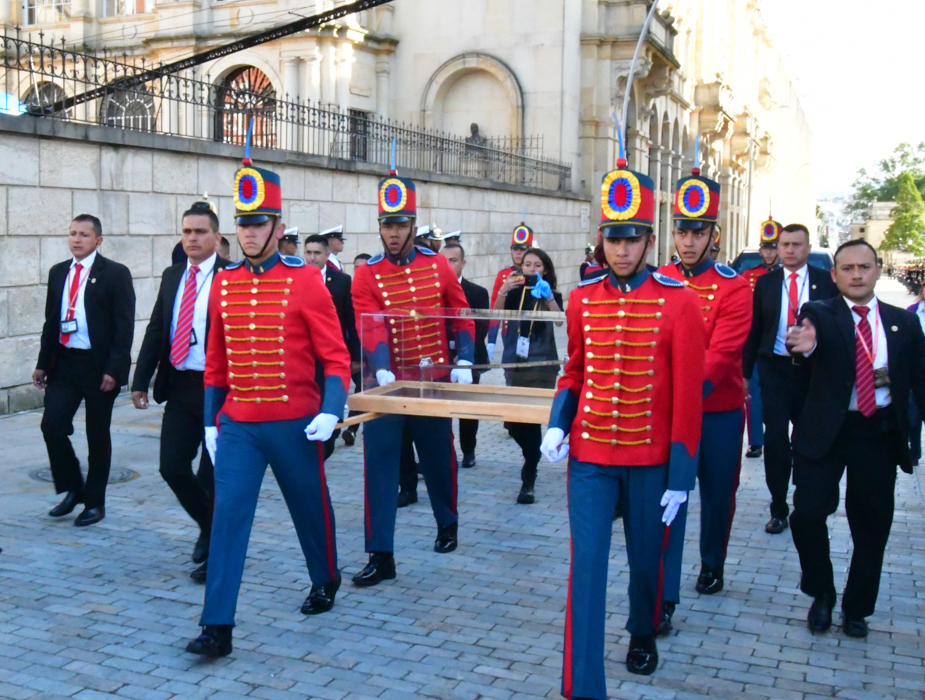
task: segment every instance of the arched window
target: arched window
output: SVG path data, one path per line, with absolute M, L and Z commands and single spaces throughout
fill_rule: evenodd
M 156 111 L 153 97 L 143 84 L 130 90 L 116 90 L 111 94 L 106 96 L 103 101 L 100 114 L 100 120 L 103 125 L 141 131 L 155 131 Z
M 243 146 L 246 139 L 250 119 L 254 116 L 253 146 L 268 148 L 276 147 L 276 93 L 270 80 L 265 73 L 253 66 L 245 66 L 233 70 L 225 76 L 217 93 L 215 140 Z
M 65 90 L 58 84 L 51 82 L 43 82 L 38 84 L 34 87 L 30 87 L 23 96 L 22 102 L 28 107 L 30 111 L 37 110 L 44 112 L 48 108 L 67 97 Z M 73 108 L 68 110 L 56 113 L 55 118 L 71 119 L 73 115 Z

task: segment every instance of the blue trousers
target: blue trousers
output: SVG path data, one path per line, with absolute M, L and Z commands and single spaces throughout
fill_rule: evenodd
M 394 552 L 394 540 L 401 455 L 402 437 L 406 424 L 410 429 L 413 442 L 418 454 L 420 470 L 424 477 L 436 522 L 442 528 L 458 521 L 457 508 L 457 463 L 452 431 L 452 419 L 401 415 L 387 415 L 364 424 L 365 520 L 366 552 Z
M 215 500 L 204 607 L 200 625 L 233 625 L 249 539 L 262 480 L 269 464 L 272 468 L 291 515 L 313 585 L 324 585 L 339 577 L 335 539 L 335 522 L 323 465 L 323 442 L 307 441 L 304 431 L 312 416 L 294 420 L 257 423 L 234 422 L 222 414 L 216 457 L 215 474 Z
M 701 507 L 700 553 L 702 562 L 712 570 L 722 572 L 736 504 L 736 494 L 739 483 L 744 418 L 742 408 L 738 410 L 703 414 L 702 433 L 698 471 Z M 680 602 L 680 584 L 686 524 L 686 502 L 676 520 L 677 526 L 672 528 L 665 559 L 665 600 L 676 603 Z
M 568 502 L 571 537 L 571 562 L 566 613 L 562 693 L 565 698 L 583 697 L 606 700 L 604 652 L 606 593 L 614 508 L 623 497 L 623 523 L 630 574 L 629 591 L 630 613 L 626 628 L 631 634 L 641 636 L 653 634 L 661 612 L 662 579 L 663 575 L 662 556 L 671 528 L 661 522 L 663 510 L 659 503 L 669 481 L 667 465 L 622 467 L 597 465 L 571 459 L 568 470 Z
M 751 398 L 747 404 L 747 417 L 748 439 L 749 446 L 764 446 L 764 432 L 762 406 L 760 386 L 758 375 L 757 362 L 748 383 Z

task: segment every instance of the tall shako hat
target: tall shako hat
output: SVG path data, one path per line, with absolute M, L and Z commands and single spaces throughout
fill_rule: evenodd
M 769 215 L 769 219 L 761 225 L 760 247 L 771 247 L 776 248 L 778 244 L 778 240 L 783 226 Z
M 693 167 L 691 176 L 679 180 L 676 187 L 674 213 L 675 226 L 680 229 L 699 229 L 717 222 L 720 202 L 720 187 L 719 183 L 702 176 L 699 167 Z M 695 160 L 695 164 L 699 162 L 699 139 L 698 137 Z
M 534 247 L 534 242 L 535 238 L 533 229 L 526 225 L 525 221 L 526 217 L 526 208 L 524 208 L 522 216 L 522 222 L 513 229 L 511 246 L 524 247 L 522 248 Z
M 281 184 L 279 175 L 269 170 L 252 166 L 250 151 L 254 122 L 253 116 L 249 122 L 244 157 L 242 161 L 243 167 L 238 170 L 235 177 L 234 199 L 236 223 L 243 225 L 264 223 L 272 217 L 282 218 Z
M 379 208 L 378 221 L 386 223 L 404 223 L 416 218 L 417 214 L 416 205 L 416 190 L 412 179 L 398 177 L 395 160 L 396 141 L 393 137 L 391 156 L 390 176 L 380 181 L 378 198 Z
M 654 183 L 652 179 L 641 173 L 628 169 L 624 150 L 622 130 L 615 113 L 614 120 L 617 131 L 619 151 L 616 169 L 603 176 L 601 188 L 601 222 L 599 228 L 600 238 L 631 238 L 641 236 L 647 229 L 652 230 L 654 223 Z

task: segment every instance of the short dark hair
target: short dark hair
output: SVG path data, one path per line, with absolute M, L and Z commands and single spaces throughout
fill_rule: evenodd
M 554 265 L 551 258 L 546 252 L 539 248 L 531 247 L 525 252 L 524 259 L 528 255 L 532 254 L 539 258 L 543 264 L 544 268 L 544 273 L 543 277 L 554 291 L 557 287 L 557 279 Z
M 181 218 L 181 221 L 188 216 L 206 216 L 209 220 L 211 228 L 215 232 L 219 232 L 219 219 L 207 202 L 195 202 L 188 210 L 184 212 Z
M 460 252 L 460 257 L 465 260 L 465 250 L 461 243 L 454 241 L 452 241 L 447 243 L 443 247 L 444 250 L 453 249 L 458 249 Z
M 359 260 L 367 260 L 371 259 L 372 255 L 365 253 L 361 253 L 356 256 L 355 255 L 354 261 Z
M 325 249 L 329 248 L 329 244 L 327 238 L 317 234 L 310 235 L 304 240 L 304 245 L 315 243 L 321 244 Z
M 103 235 L 102 225 L 100 220 L 95 216 L 88 214 L 82 214 L 75 216 L 72 220 L 72 222 L 90 223 L 94 230 L 96 237 L 99 237 Z
M 785 232 L 791 233 L 796 232 L 801 232 L 805 233 L 808 243 L 810 238 L 810 234 L 809 230 L 805 225 L 798 223 L 793 223 L 783 227 L 781 231 L 782 233 Z
M 840 245 L 836 250 L 833 256 L 833 260 L 837 265 L 837 258 L 840 253 L 847 248 L 863 246 L 868 248 L 872 253 L 877 264 L 881 265 L 882 263 L 879 258 L 876 250 L 869 242 L 862 238 L 850 240 Z

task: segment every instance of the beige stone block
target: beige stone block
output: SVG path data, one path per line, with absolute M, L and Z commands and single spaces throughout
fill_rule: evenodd
M 39 184 L 39 141 L 33 137 L 4 133 L 0 141 L 0 184 L 23 185 L 30 185 L 35 186 Z
M 319 230 L 322 230 L 345 223 L 346 219 L 346 206 L 344 203 L 332 202 L 323 202 L 319 204 L 319 223 L 318 221 Z
M 8 290 L 4 289 L 0 289 L 0 337 L 6 337 L 8 334 L 8 319 L 9 317 Z
M 150 192 L 152 188 L 152 151 L 133 148 L 102 146 L 100 150 L 100 188 L 104 190 L 112 190 Z
M 128 267 L 131 272 L 133 279 L 152 277 L 152 248 L 151 239 L 147 237 L 123 236 L 105 237 L 101 250 L 105 256 Z M 169 264 L 169 255 L 167 260 Z
M 36 388 L 31 383 L 23 386 L 12 388 L 8 391 L 8 397 L 9 411 L 12 413 L 23 411 L 32 410 L 42 407 L 44 395 L 42 391 Z M 6 402 L 0 403 L 0 411 L 2 411 L 2 407 Z
M 226 235 L 235 236 L 235 223 L 234 219 L 235 211 L 234 201 L 231 196 L 225 197 L 214 197 L 210 194 L 209 199 L 217 208 L 217 214 L 219 218 L 220 232 Z M 185 211 L 196 201 L 195 197 L 188 200 L 178 197 L 178 215 Z
M 376 207 L 378 212 L 378 192 L 379 178 L 366 175 L 360 175 L 358 187 L 358 202 L 362 204 L 370 204 Z
M 200 195 L 205 192 L 209 192 L 210 198 L 217 195 L 232 196 L 233 192 L 236 171 L 240 166 L 240 161 L 205 157 L 200 157 L 198 164 L 198 185 L 195 191 Z
M 100 185 L 100 147 L 96 145 L 62 140 L 40 140 L 40 184 L 44 187 L 63 187 L 77 189 L 98 189 Z
M 368 205 L 355 204 L 346 206 L 346 230 L 348 234 L 353 234 L 370 233 L 374 231 L 373 223 L 376 219 L 378 208 Z
M 159 285 L 160 277 L 154 277 L 138 278 L 134 279 L 134 287 L 136 298 L 136 309 L 135 316 L 136 320 L 141 320 L 146 321 L 150 318 L 157 296 Z
M 358 176 L 353 173 L 346 173 L 334 172 L 332 178 L 333 191 L 331 201 L 335 202 L 356 203 L 358 200 Z
M 102 224 L 104 236 L 111 235 L 124 235 L 128 233 L 128 195 L 124 193 L 111 191 L 107 192 L 83 190 L 75 190 L 73 194 L 72 216 L 83 214 L 91 214 L 98 217 Z
M 10 187 L 8 191 L 8 234 L 13 235 L 46 235 L 50 233 L 59 233 L 66 236 L 72 217 L 72 195 L 69 189 Z
M 418 183 L 416 187 L 417 203 L 418 209 L 435 209 L 440 206 L 439 185 L 428 183 Z
M 21 386 L 31 382 L 31 376 L 38 355 L 39 345 L 39 339 L 38 335 L 0 338 L 0 386 L 5 388 Z
M 44 313 L 47 287 L 43 285 L 13 287 L 7 290 L 8 328 L 6 335 L 11 336 L 16 336 L 41 333 L 44 322 Z
M 470 210 L 463 211 L 463 224 L 462 228 L 464 237 L 468 234 L 486 234 L 490 233 L 490 215 L 484 211 Z
M 171 195 L 132 193 L 129 196 L 129 212 L 128 233 L 133 235 L 144 234 L 153 235 L 174 234 L 178 233 L 177 224 L 177 217 L 176 198 Z
M 298 227 L 301 236 L 319 232 L 319 204 L 316 202 L 307 202 L 303 200 L 290 203 L 289 211 L 289 218 L 288 225 Z
M 313 169 L 305 169 L 303 174 L 304 180 L 304 199 L 316 202 L 328 202 L 332 201 L 333 195 L 333 175 L 332 171 Z
M 176 245 L 180 240 L 180 236 L 156 236 L 149 239 L 152 252 L 152 258 L 149 271 L 146 275 L 150 275 L 159 277 L 164 269 L 172 264 L 172 252 Z M 233 235 L 229 237 L 233 252 L 236 246 L 236 243 Z
M 485 210 L 485 194 L 484 190 L 476 189 L 468 189 L 468 208 L 474 210 Z
M 202 191 L 198 189 L 198 165 L 195 159 L 187 155 L 162 152 L 154 152 L 152 160 L 152 188 L 153 192 L 166 193 L 186 194 L 192 196 L 201 195 Z
M 40 283 L 40 247 L 38 238 L 2 237 L 0 241 L 0 259 L 3 263 L 0 267 L 0 287 L 10 287 L 24 285 L 34 285 Z
M 7 187 L 0 187 L 0 235 L 5 235 L 7 232 Z
M 40 240 L 40 274 L 42 283 L 47 283 L 48 275 L 52 266 L 63 261 L 68 260 L 72 257 L 68 247 L 68 237 L 66 233 L 54 236 L 43 236 Z
M 303 197 L 304 187 L 304 176 L 305 168 L 290 166 L 272 166 L 271 169 L 279 175 L 281 180 L 281 186 L 282 198 L 284 202 L 290 202 L 298 200 Z

